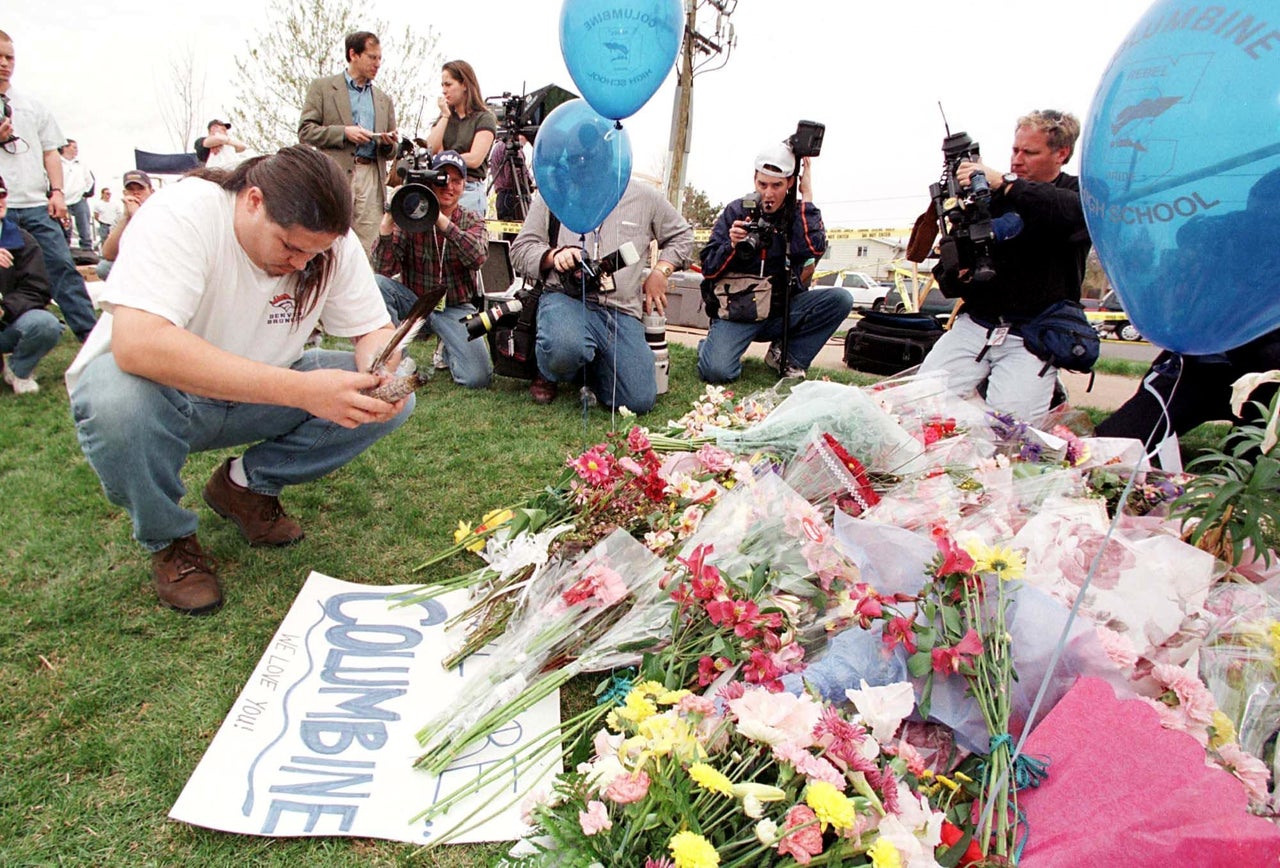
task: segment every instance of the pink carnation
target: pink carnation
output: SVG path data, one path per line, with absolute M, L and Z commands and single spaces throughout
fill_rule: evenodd
M 739 733 L 752 740 L 774 745 L 790 742 L 806 747 L 813 743 L 813 731 L 821 716 L 821 708 L 807 693 L 796 696 L 786 693 L 773 693 L 761 688 L 747 689 L 740 698 L 729 700 L 728 707 L 737 718 Z
M 699 461 L 706 470 L 712 473 L 720 473 L 726 471 L 732 466 L 734 458 L 732 454 L 720 448 L 710 444 L 705 444 L 695 454 Z
M 587 810 L 578 812 L 580 827 L 585 835 L 592 836 L 602 831 L 606 831 L 612 828 L 611 820 L 609 819 L 606 806 L 598 800 L 592 800 L 587 803 Z
M 845 777 L 828 760 L 814 755 L 804 748 L 790 742 L 773 746 L 773 755 L 781 761 L 789 763 L 798 773 L 811 780 L 822 781 L 830 784 L 843 792 L 846 787 Z
M 632 774 L 624 774 L 616 776 L 609 785 L 604 794 L 609 800 L 617 804 L 628 804 L 639 801 L 647 795 L 651 780 L 645 771 L 640 770 Z
M 1137 664 L 1138 654 L 1131 641 L 1121 633 L 1098 624 L 1095 628 L 1101 645 L 1108 659 L 1123 670 L 1131 669 Z
M 1268 786 L 1270 774 L 1266 766 L 1261 760 L 1245 751 L 1236 743 L 1231 742 L 1222 745 L 1217 752 L 1222 766 L 1240 780 L 1248 793 L 1250 802 L 1256 806 L 1266 806 L 1269 797 Z
M 795 805 L 787 812 L 782 831 L 782 836 L 776 848 L 779 854 L 792 856 L 800 865 L 808 865 L 813 856 L 821 854 L 823 849 L 822 836 L 814 811 L 806 805 Z M 800 826 L 805 826 L 797 831 L 790 831 Z
M 1212 716 L 1217 707 L 1212 694 L 1198 676 L 1181 667 L 1170 664 L 1161 663 L 1155 665 L 1152 670 L 1152 676 L 1161 684 L 1176 695 L 1179 706 L 1190 720 L 1205 725 L 1212 723 Z

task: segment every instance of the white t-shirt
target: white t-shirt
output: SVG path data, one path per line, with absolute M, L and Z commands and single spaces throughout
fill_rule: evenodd
M 238 153 L 230 144 L 219 147 L 217 153 L 211 153 L 206 162 L 206 167 L 232 169 L 244 160 L 252 156 L 248 149 Z
M 159 315 L 222 349 L 245 358 L 285 368 L 299 359 L 317 323 L 323 323 L 326 334 L 354 338 L 390 324 L 389 316 L 360 243 L 351 230 L 335 243 L 336 262 L 315 307 L 295 325 L 291 324 L 297 275 L 272 277 L 254 265 L 236 238 L 233 227 L 235 195 L 206 180 L 192 178 L 167 186 L 152 195 L 131 220 L 127 231 L 121 238 L 121 250 L 99 300 L 104 313 L 64 375 L 70 392 L 88 363 L 111 349 L 112 312 L 117 304 Z
M 13 113 L 14 134 L 22 140 L 0 149 L 0 177 L 4 178 L 9 194 L 9 208 L 47 207 L 48 201 L 46 194 L 48 182 L 44 167 L 43 153 L 63 146 L 66 142 L 55 119 L 43 104 L 11 86 L 7 92 Z
M 107 201 L 97 197 L 91 205 L 91 213 L 94 220 L 110 227 L 122 217 L 122 206 L 118 201 L 114 200 Z
M 68 160 L 62 157 L 63 177 L 63 189 L 65 204 L 69 206 L 77 204 L 84 196 L 92 185 L 90 171 L 76 160 Z

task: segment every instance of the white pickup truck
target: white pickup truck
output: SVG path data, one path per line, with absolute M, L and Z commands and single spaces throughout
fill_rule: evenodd
M 852 296 L 854 308 L 880 310 L 884 304 L 887 295 L 893 291 L 893 286 L 882 284 L 866 273 L 851 271 L 838 271 L 822 275 L 814 280 L 814 286 L 839 287 L 846 289 Z

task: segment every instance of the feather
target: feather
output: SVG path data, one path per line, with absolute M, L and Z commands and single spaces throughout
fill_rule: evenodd
M 445 295 L 445 287 L 434 287 L 418 298 L 389 340 L 387 344 L 372 361 L 369 367 L 369 372 L 377 373 L 384 370 L 387 362 L 394 352 L 402 349 L 425 323 L 426 319 Z

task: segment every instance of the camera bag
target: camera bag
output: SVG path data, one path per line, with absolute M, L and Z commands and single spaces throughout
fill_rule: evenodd
M 532 380 L 539 376 L 536 358 L 536 319 L 538 304 L 544 288 L 543 281 L 538 280 L 532 286 L 518 291 L 514 297 L 523 304 L 515 322 L 511 324 L 499 324 L 489 331 L 487 337 L 495 374 L 519 379 Z M 560 230 L 560 220 L 548 208 L 548 240 L 554 244 Z
M 1044 375 L 1050 366 L 1085 373 L 1091 372 L 1100 355 L 1100 339 L 1096 331 L 1088 321 L 1082 306 L 1078 302 L 1064 299 L 1053 304 L 1018 329 L 1028 350 L 1046 363 L 1040 373 Z
M 748 275 L 728 275 L 712 280 L 712 301 L 715 308 L 708 308 L 708 314 L 733 322 L 760 322 L 768 318 L 771 308 L 772 284 L 768 276 Z
M 934 317 L 917 313 L 891 313 L 870 311 L 866 313 L 846 334 L 844 360 L 848 367 L 865 372 L 889 376 L 919 365 L 945 331 Z

